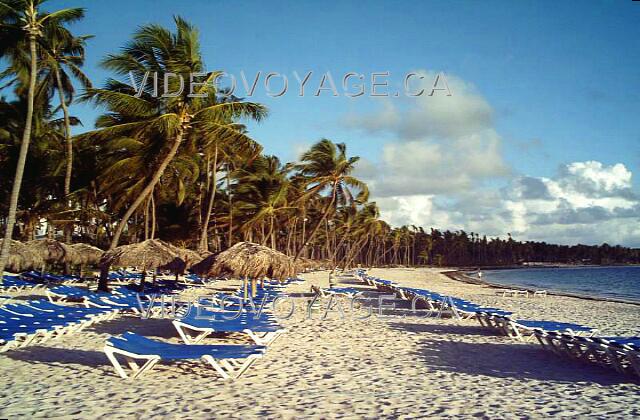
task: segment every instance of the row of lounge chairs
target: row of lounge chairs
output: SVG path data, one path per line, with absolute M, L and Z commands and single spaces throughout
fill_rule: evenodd
M 177 344 L 155 341 L 128 331 L 120 337 L 110 337 L 105 344 L 104 351 L 120 377 L 137 377 L 150 370 L 160 361 L 168 362 L 201 359 L 209 365 L 224 379 L 235 378 L 241 375 L 253 362 L 264 354 L 267 346 L 275 341 L 285 330 L 269 311 L 263 311 L 259 318 L 248 312 L 249 307 L 237 312 L 230 309 L 239 309 L 237 304 L 225 309 L 200 305 L 191 308 L 179 318 L 171 321 L 185 344 Z M 112 318 L 120 313 L 140 313 L 143 305 L 158 305 L 124 286 L 114 288 L 114 294 L 95 292 L 71 286 L 60 285 L 49 288 L 46 293 L 49 300 L 33 300 L 20 305 L 9 304 L 0 309 L 0 351 L 24 347 L 30 344 L 40 344 L 54 338 L 78 331 L 95 322 Z M 249 345 L 206 345 L 198 344 L 212 334 L 222 332 L 244 333 L 254 342 Z M 253 298 L 257 306 L 272 302 L 282 291 L 282 286 L 268 285 Z M 81 303 L 84 307 L 63 306 L 58 303 Z M 225 296 L 221 295 L 213 300 L 221 300 Z M 126 364 L 119 363 L 122 358 L 126 359 Z M 241 298 L 240 290 L 234 298 Z
M 321 288 L 316 286 L 312 286 L 311 291 L 317 295 L 324 297 L 339 296 L 343 296 L 348 298 L 352 298 L 361 293 L 360 291 L 354 288 L 348 287 L 341 287 L 339 288 L 335 287 L 325 288 Z
M 46 284 L 42 283 L 36 283 L 29 281 L 23 279 L 18 276 L 8 275 L 4 275 L 2 285 L 2 290 L 8 292 L 18 292 L 26 290 L 35 290 L 46 287 Z
M 640 375 L 640 337 L 582 337 L 570 334 L 535 329 L 534 334 L 543 348 L 563 357 L 584 362 L 596 364 L 608 368 L 612 368 L 621 373 Z
M 499 333 L 522 341 L 533 337 L 533 332 L 536 328 L 546 331 L 562 332 L 577 335 L 585 334 L 593 335 L 598 331 L 590 327 L 578 324 L 541 320 L 525 320 L 513 318 L 513 313 L 499 308 L 487 307 L 457 297 L 447 296 L 423 289 L 405 287 L 388 280 L 378 279 L 360 272 L 359 275 L 362 280 L 382 291 L 395 293 L 399 297 L 406 300 L 412 301 L 414 305 L 418 302 L 423 304 L 428 309 L 441 315 L 446 312 L 459 319 L 477 319 L 482 326 L 492 329 Z
M 52 339 L 67 335 L 81 330 L 99 321 L 111 319 L 117 314 L 117 310 L 98 308 L 81 308 L 58 305 L 42 299 L 40 300 L 30 300 L 23 303 L 8 303 L 0 307 L 0 352 L 21 348 L 33 344 L 40 344 Z
M 228 310 L 214 306 L 225 299 L 220 295 L 190 308 L 187 313 L 172 322 L 184 344 L 177 344 L 157 341 L 129 332 L 119 337 L 110 337 L 105 344 L 104 351 L 119 375 L 124 378 L 136 378 L 142 374 L 151 370 L 160 361 L 167 363 L 200 360 L 211 366 L 220 377 L 226 379 L 236 378 L 243 374 L 252 363 L 263 356 L 268 346 L 286 331 L 277 321 L 272 313 L 267 310 L 261 311 L 260 316 L 256 316 L 248 311 L 249 307 L 231 306 L 238 311 Z M 212 333 L 244 333 L 254 342 L 250 345 L 226 344 L 205 345 L 200 343 Z M 272 302 L 283 290 L 278 286 L 268 286 L 260 290 L 254 298 L 256 305 Z M 124 359 L 130 371 L 126 370 L 120 359 Z M 240 299 L 242 291 L 238 291 L 235 297 Z
M 113 318 L 120 313 L 140 313 L 146 302 L 131 291 L 123 287 L 116 289 L 114 294 L 95 292 L 73 286 L 59 285 L 51 287 L 45 291 L 48 299 L 38 299 L 11 303 L 9 298 L 4 299 L 0 308 L 0 348 L 2 352 L 35 344 L 41 344 L 53 338 L 61 337 L 70 333 L 79 331 L 96 322 Z M 16 282 L 26 281 L 10 276 L 3 276 L 5 286 Z M 75 302 L 82 303 L 83 307 L 60 305 L 68 302 Z M 44 283 L 35 285 L 45 287 Z
M 541 320 L 526 320 L 513 318 L 511 312 L 495 308 L 487 308 L 462 299 L 442 295 L 422 289 L 403 287 L 392 281 L 374 278 L 361 270 L 355 273 L 364 282 L 384 292 L 392 292 L 402 299 L 421 302 L 429 309 L 438 311 L 449 310 L 453 316 L 460 318 L 475 318 L 484 326 L 492 329 L 502 334 L 522 341 L 535 338 L 543 348 L 561 356 L 580 361 L 593 363 L 614 369 L 622 373 L 640 375 L 640 337 L 596 337 L 597 330 L 588 326 L 572 323 Z
M 33 291 L 44 288 L 51 284 L 77 284 L 83 281 L 81 278 L 75 276 L 63 275 L 55 275 L 48 273 L 41 273 L 33 271 L 29 271 L 16 275 L 4 275 L 2 285 L 0 285 L 0 290 L 11 292 L 17 292 L 29 290 Z

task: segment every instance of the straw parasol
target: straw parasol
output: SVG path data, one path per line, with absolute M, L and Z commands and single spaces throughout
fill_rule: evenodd
M 73 249 L 69 246 L 63 243 L 53 239 L 39 239 L 30 241 L 25 244 L 33 253 L 39 256 L 43 260 L 42 269 L 44 272 L 46 264 L 63 263 L 76 264 L 79 260 L 79 258 Z
M 173 251 L 177 257 L 179 257 L 183 262 L 183 268 L 179 271 L 184 271 L 184 269 L 189 268 L 196 263 L 202 260 L 202 256 L 196 251 L 185 248 L 178 247 L 173 245 L 169 243 L 163 242 L 163 244 Z
M 186 264 L 176 253 L 175 247 L 163 241 L 155 239 L 150 239 L 142 242 L 133 244 L 120 246 L 110 251 L 105 252 L 101 258 L 100 265 L 104 271 L 108 271 L 109 267 L 114 266 L 125 267 L 132 266 L 142 270 L 142 277 L 140 288 L 144 289 L 145 278 L 147 270 L 153 270 L 153 278 L 155 283 L 157 269 L 167 269 L 177 273 L 182 272 Z
M 184 262 L 177 254 L 173 246 L 156 239 L 150 239 L 142 242 L 128 245 L 120 246 L 110 251 L 104 253 L 100 261 L 100 266 L 117 266 L 121 267 L 130 266 L 136 267 L 142 270 L 154 270 L 169 264 L 175 264 L 179 259 L 184 266 Z
M 284 254 L 264 246 L 249 242 L 241 242 L 218 254 L 213 265 L 208 273 L 215 276 L 228 272 L 235 276 L 253 278 L 261 278 L 266 276 L 275 279 L 282 279 L 295 275 L 295 267 L 293 263 L 293 259 Z
M 34 252 L 24 244 L 15 240 L 11 240 L 9 254 L 7 262 L 7 268 L 14 272 L 18 272 L 35 267 L 41 267 L 44 263 L 42 257 L 38 254 Z M 2 245 L 4 239 L 0 239 L 0 248 Z
M 211 254 L 203 258 L 198 263 L 194 264 L 190 267 L 190 271 L 200 276 L 207 276 L 214 264 L 217 254 Z
M 89 244 L 83 243 L 78 243 L 69 245 L 75 253 L 75 258 L 76 264 L 87 265 L 98 264 L 104 252 L 102 249 L 96 247 Z
M 243 278 L 245 282 L 244 287 L 246 297 L 247 291 L 247 278 L 252 279 L 252 286 L 253 294 L 255 294 L 256 280 L 266 277 L 274 279 L 283 279 L 295 275 L 295 266 L 293 259 L 284 254 L 264 246 L 249 242 L 240 242 L 217 255 L 213 264 L 206 274 L 210 276 L 216 276 L 226 273 L 230 273 L 235 276 Z
M 80 277 L 83 277 L 84 271 L 84 267 L 88 265 L 97 265 L 100 261 L 104 251 L 96 247 L 89 244 L 83 243 L 78 243 L 70 245 L 75 253 L 75 257 L 74 264 L 80 265 Z

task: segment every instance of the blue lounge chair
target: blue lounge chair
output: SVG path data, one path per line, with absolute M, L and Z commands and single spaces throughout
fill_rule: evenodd
M 312 290 L 317 294 L 323 297 L 338 296 L 344 296 L 350 298 L 352 298 L 357 295 L 361 293 L 359 290 L 352 288 L 348 287 L 338 288 L 321 288 L 312 286 Z
M 640 375 L 640 337 L 587 337 L 539 329 L 535 329 L 534 334 L 543 348 L 561 356 L 584 362 L 594 363 L 604 367 L 612 368 L 621 373 Z
M 46 294 L 50 302 L 61 301 L 71 301 L 80 302 L 84 300 L 87 296 L 109 295 L 109 293 L 101 292 L 94 292 L 87 289 L 73 286 L 63 285 L 59 285 L 50 288 L 46 290 Z
M 278 324 L 273 316 L 267 313 L 262 313 L 258 319 L 255 319 L 255 315 L 245 311 L 240 313 L 239 317 L 233 318 L 239 313 L 232 311 L 210 311 L 195 307 L 190 310 L 184 317 L 173 321 L 172 322 L 178 333 L 185 343 L 190 344 L 200 343 L 204 338 L 215 332 L 241 332 L 247 334 L 256 344 L 263 345 L 267 345 L 271 343 L 286 331 L 282 326 Z
M 219 375 L 224 379 L 236 378 L 246 371 L 250 365 L 264 354 L 266 347 L 251 345 L 197 345 L 175 344 L 156 341 L 130 332 L 126 332 L 120 337 L 112 337 L 107 340 L 104 349 L 105 353 L 119 375 L 123 378 L 129 377 L 117 357 L 120 356 L 126 359 L 128 365 L 132 370 L 131 378 L 135 379 L 144 373 L 151 370 L 159 361 L 171 362 L 196 360 L 201 359 L 210 364 Z M 142 366 L 137 365 L 137 361 L 143 362 Z
M 35 283 L 22 279 L 17 276 L 12 276 L 4 275 L 1 287 L 2 289 L 8 291 L 19 291 L 29 289 L 37 289 L 43 287 L 43 285 Z
M 547 332 L 567 333 L 573 336 L 585 335 L 592 336 L 597 333 L 597 329 L 586 326 L 580 324 L 541 320 L 530 320 L 514 319 L 507 315 L 497 315 L 492 316 L 496 326 L 504 335 L 524 341 L 529 338 L 535 337 L 534 330 L 541 330 Z

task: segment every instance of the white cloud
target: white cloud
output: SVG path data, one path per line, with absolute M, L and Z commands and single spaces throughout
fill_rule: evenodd
M 391 134 L 394 141 L 383 146 L 374 176 L 368 177 L 363 172 L 359 173 L 369 181 L 376 196 L 384 197 L 464 191 L 485 180 L 507 176 L 511 170 L 502 158 L 501 149 L 502 140 L 493 126 L 493 111 L 490 105 L 478 94 L 473 86 L 452 75 L 446 75 L 452 96 L 439 95 L 429 96 L 425 95 L 406 100 L 400 107 L 390 100 L 383 101 L 383 109 L 372 114 L 347 116 L 343 122 L 348 127 L 371 133 Z M 428 93 L 436 73 L 421 71 L 424 87 Z
M 425 96 L 398 102 L 386 101 L 379 112 L 366 115 L 349 115 L 343 122 L 346 126 L 368 133 L 384 134 L 392 140 L 382 147 L 377 162 L 364 161 L 357 174 L 370 184 L 373 200 L 377 201 L 383 218 L 393 225 L 411 224 L 428 228 L 463 229 L 493 236 L 504 236 L 509 233 L 522 240 L 538 240 L 559 243 L 618 243 L 640 247 L 640 198 L 633 192 L 632 172 L 621 163 L 606 165 L 597 161 L 574 162 L 563 165 L 554 177 L 516 176 L 504 160 L 501 149 L 502 139 L 494 126 L 494 110 L 472 85 L 452 75 L 446 75 L 452 96 Z M 422 72 L 426 86 L 432 82 L 435 73 Z
M 433 226 L 447 226 L 452 223 L 447 212 L 441 211 L 434 207 L 433 199 L 433 195 L 406 195 L 408 196 L 387 197 L 378 199 L 377 202 L 381 211 L 381 217 L 389 223 L 396 226 L 407 224 L 409 225 L 424 226 L 424 220 L 431 220 Z
M 578 243 L 597 244 L 605 242 L 640 247 L 640 198 L 631 191 L 631 173 L 621 164 L 606 166 L 598 162 L 575 162 L 564 166 L 555 178 L 516 177 L 500 190 L 484 188 L 451 194 L 402 196 L 388 197 L 378 200 L 383 217 L 394 225 L 410 224 L 449 229 L 463 229 L 493 236 L 504 236 L 511 232 L 517 239 L 544 241 L 552 243 L 573 244 Z M 584 165 L 591 167 L 590 171 L 584 172 L 571 170 Z M 606 182 L 592 182 L 606 178 Z

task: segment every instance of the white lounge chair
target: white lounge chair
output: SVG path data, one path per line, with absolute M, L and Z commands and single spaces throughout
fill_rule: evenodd
M 170 362 L 202 360 L 211 365 L 216 372 L 224 379 L 235 379 L 244 373 L 254 361 L 261 357 L 265 351 L 265 347 L 253 345 L 197 345 L 175 344 L 160 342 L 126 331 L 121 337 L 112 337 L 107 340 L 104 349 L 106 355 L 113 365 L 119 376 L 134 379 L 149 371 L 160 361 Z M 123 357 L 131 371 L 129 375 L 117 357 Z M 138 363 L 142 363 L 141 367 Z

